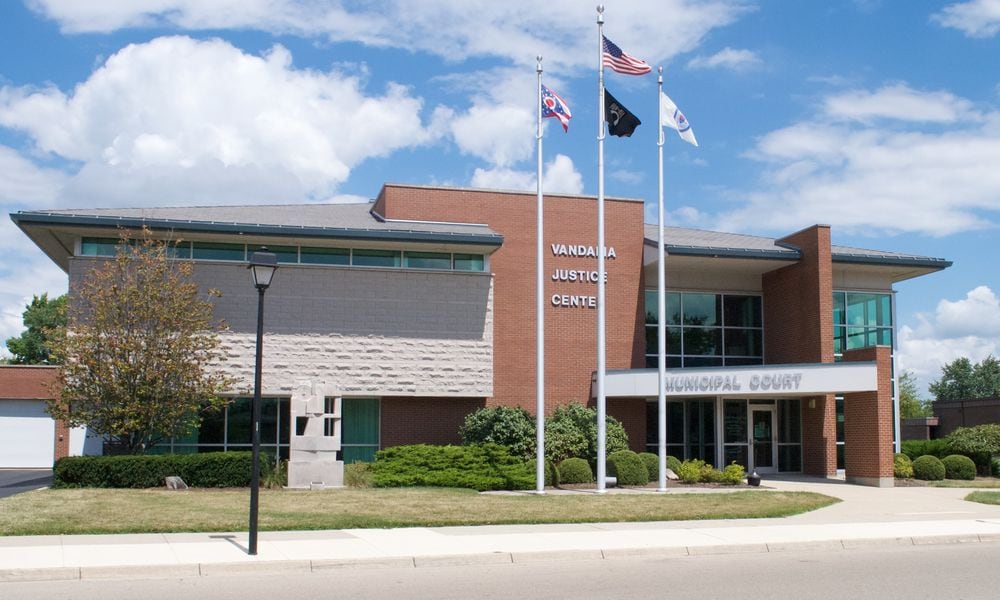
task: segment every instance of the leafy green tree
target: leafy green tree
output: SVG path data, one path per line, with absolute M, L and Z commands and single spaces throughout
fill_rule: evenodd
M 66 294 L 49 300 L 47 292 L 40 296 L 34 296 L 23 312 L 23 323 L 26 328 L 20 335 L 6 339 L 6 346 L 13 356 L 9 363 L 26 365 L 41 364 L 51 364 L 50 339 L 66 326 Z
M 941 379 L 930 384 L 929 388 L 938 400 L 960 400 L 976 398 L 984 398 L 1000 396 L 1000 360 L 990 355 L 978 363 L 973 363 L 966 357 L 959 358 L 943 366 Z
M 167 437 L 187 434 L 198 426 L 203 411 L 217 409 L 227 402 L 220 396 L 234 381 L 209 366 L 219 356 L 217 332 L 223 324 L 213 321 L 211 301 L 199 295 L 198 286 L 190 279 L 193 264 L 171 259 L 169 244 L 153 240 L 146 231 L 141 239 L 133 244 L 124 233 L 116 257 L 99 262 L 71 291 L 68 331 L 54 340 L 53 353 L 61 361 L 59 397 L 48 403 L 51 414 L 73 426 L 86 425 L 91 431 L 108 436 L 115 445 L 128 453 L 139 454 Z
M 910 371 L 903 371 L 898 379 L 899 393 L 900 416 L 903 418 L 915 418 L 931 416 L 932 412 L 930 402 L 919 397 L 919 393 L 915 375 Z

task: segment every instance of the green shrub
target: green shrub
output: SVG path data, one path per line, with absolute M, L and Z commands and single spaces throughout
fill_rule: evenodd
M 954 454 L 946 457 L 941 461 L 945 469 L 945 477 L 949 479 L 964 480 L 974 480 L 976 475 L 976 466 L 972 459 L 964 455 Z
M 919 457 L 913 461 L 912 466 L 915 479 L 936 481 L 937 480 L 944 480 L 946 471 L 944 466 L 941 460 L 934 456 L 926 455 Z
M 722 481 L 723 473 L 719 470 L 714 468 L 714 466 L 710 464 L 706 464 L 701 467 L 700 478 L 700 482 L 711 483 L 717 483 Z
M 464 446 L 437 446 L 422 444 L 407 446 L 397 446 L 378 451 L 372 469 L 372 485 L 376 487 L 392 487 L 423 486 L 472 488 L 480 491 L 506 489 L 534 489 L 536 481 L 534 463 L 525 462 L 522 458 L 513 456 L 506 447 L 495 444 L 479 444 Z
M 344 465 L 344 483 L 347 487 L 358 488 L 369 488 L 372 484 L 372 476 L 371 469 L 372 463 L 360 462 L 356 462 Z
M 721 483 L 729 485 L 737 485 L 742 484 L 746 477 L 746 472 L 743 466 L 733 462 L 725 467 L 721 474 Z
M 607 474 L 617 478 L 617 484 L 627 486 L 645 486 L 649 481 L 647 467 L 639 455 L 630 450 L 619 450 L 609 454 L 607 460 Z
M 287 461 L 266 456 L 262 456 L 260 481 L 261 487 L 272 489 L 281 489 L 287 485 Z
M 943 439 L 936 439 L 932 440 L 904 440 L 901 445 L 901 451 L 909 457 L 911 461 L 921 456 L 928 455 L 935 456 L 939 459 L 954 453 L 951 449 L 948 442 Z
M 992 458 L 1000 453 L 1000 424 L 992 423 L 979 425 L 974 427 L 960 427 L 947 436 L 946 440 L 952 453 L 964 455 L 971 458 L 984 475 L 990 473 Z
M 546 460 L 544 464 L 544 486 L 558 486 L 561 481 L 561 475 L 555 463 L 551 461 Z M 535 461 L 529 461 L 529 465 L 535 475 L 535 483 L 537 487 L 537 466 Z
M 564 460 L 558 464 L 558 469 L 560 476 L 560 482 L 566 484 L 584 484 L 594 482 L 594 475 L 589 463 L 584 458 L 572 457 Z
M 667 468 L 671 470 L 676 474 L 678 473 L 681 463 L 681 461 L 675 457 L 668 454 L 666 459 L 667 463 Z
M 657 454 L 648 452 L 639 453 L 639 456 L 643 461 L 647 469 L 648 477 L 649 481 L 658 481 L 659 475 L 659 458 Z
M 565 419 L 557 421 L 549 418 L 546 423 L 545 432 L 546 459 L 558 463 L 569 458 L 578 457 L 582 458 L 586 457 L 588 445 L 585 433 L 579 430 L 573 422 Z
M 683 483 L 697 483 L 701 481 L 702 473 L 705 466 L 705 462 L 699 459 L 683 461 L 675 472 Z
M 480 409 L 468 415 L 459 431 L 464 445 L 492 443 L 507 447 L 512 455 L 528 459 L 535 455 L 536 443 L 536 426 L 534 418 L 524 409 L 520 407 L 499 406 Z
M 582 434 L 586 444 L 584 453 L 568 454 L 560 456 L 548 456 L 548 448 L 553 447 L 547 442 L 547 457 L 551 460 L 558 462 L 570 456 L 579 456 L 587 459 L 592 465 L 596 465 L 597 447 L 597 434 L 596 409 L 577 404 L 568 404 L 557 408 L 549 420 L 546 427 L 546 436 L 548 441 L 549 424 L 559 423 L 557 431 L 568 433 L 571 428 Z M 616 451 L 628 449 L 628 437 L 621 423 L 612 417 L 608 416 L 606 422 L 605 450 L 608 456 Z M 580 438 L 574 436 L 570 436 L 575 440 Z
M 994 477 L 1000 477 L 1000 460 L 995 459 L 991 461 L 991 475 Z
M 903 479 L 912 478 L 914 474 L 912 462 L 909 456 L 903 453 L 894 454 L 894 477 Z
M 173 475 L 180 476 L 190 487 L 248 487 L 251 479 L 252 456 L 251 452 L 214 452 L 193 454 L 97 456 L 64 457 L 56 462 L 53 475 L 53 488 L 148 488 L 164 486 L 165 477 Z

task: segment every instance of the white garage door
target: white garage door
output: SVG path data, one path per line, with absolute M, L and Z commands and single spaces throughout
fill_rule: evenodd
M 55 421 L 45 412 L 45 402 L 36 400 L 0 400 L 0 467 L 11 468 L 52 468 L 54 452 Z

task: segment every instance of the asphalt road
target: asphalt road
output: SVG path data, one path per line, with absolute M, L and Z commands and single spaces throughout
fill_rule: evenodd
M 33 470 L 13 469 L 0 469 L 0 498 L 11 496 L 20 493 L 44 487 L 51 485 L 52 479 L 52 469 Z
M 479 566 L 336 570 L 325 573 L 287 574 L 255 574 L 177 579 L 0 583 L 0 599 L 9 600 L 140 598 L 144 600 L 209 598 L 223 600 L 319 598 L 446 600 L 451 599 L 615 598 L 732 599 L 902 599 L 906 600 L 960 598 L 969 600 L 996 599 L 1000 588 L 1000 542 L 946 545 L 882 547 L 873 549 L 612 560 L 548 562 Z

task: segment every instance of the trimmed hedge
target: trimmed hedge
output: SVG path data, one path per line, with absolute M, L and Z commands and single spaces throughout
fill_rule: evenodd
M 667 455 L 667 468 L 671 469 L 676 475 L 679 470 L 682 463 L 679 459 L 671 455 Z
M 976 464 L 972 459 L 966 456 L 957 454 L 953 454 L 946 457 L 941 461 L 945 469 L 945 477 L 949 479 L 964 480 L 974 480 L 976 475 Z
M 904 479 L 911 478 L 914 476 L 914 472 L 912 462 L 909 456 L 903 453 L 896 453 L 894 456 L 894 477 Z
M 559 463 L 558 468 L 561 483 L 570 484 L 583 484 L 595 482 L 593 472 L 589 464 L 584 458 L 572 457 L 566 459 Z
M 643 486 L 649 483 L 648 471 L 642 457 L 630 450 L 620 450 L 610 454 L 607 459 L 607 471 L 609 476 L 617 477 L 617 485 L 634 486 Z
M 536 454 L 536 426 L 534 418 L 524 409 L 520 407 L 497 406 L 497 407 L 482 408 L 466 416 L 463 424 L 459 431 L 464 445 L 494 443 L 507 447 L 513 455 L 529 459 Z
M 371 469 L 371 484 L 376 487 L 397 487 L 420 486 L 472 488 L 479 491 L 494 490 L 535 489 L 535 464 L 511 455 L 506 447 L 495 444 L 488 444 L 460 446 L 438 446 L 421 444 L 393 447 L 378 451 Z
M 212 452 L 193 454 L 95 456 L 64 457 L 55 463 L 53 477 L 53 488 L 150 488 L 163 486 L 166 476 L 180 476 L 190 487 L 250 487 L 252 460 L 252 452 Z M 265 455 L 261 455 L 262 462 L 270 459 Z
M 932 440 L 903 440 L 901 446 L 901 451 L 909 457 L 911 461 L 915 460 L 921 456 L 928 455 L 934 456 L 940 459 L 954 453 L 952 450 L 948 441 L 944 439 L 934 439 Z
M 936 481 L 944 479 L 946 473 L 944 465 L 941 460 L 934 456 L 930 455 L 919 456 L 912 464 L 915 479 Z

